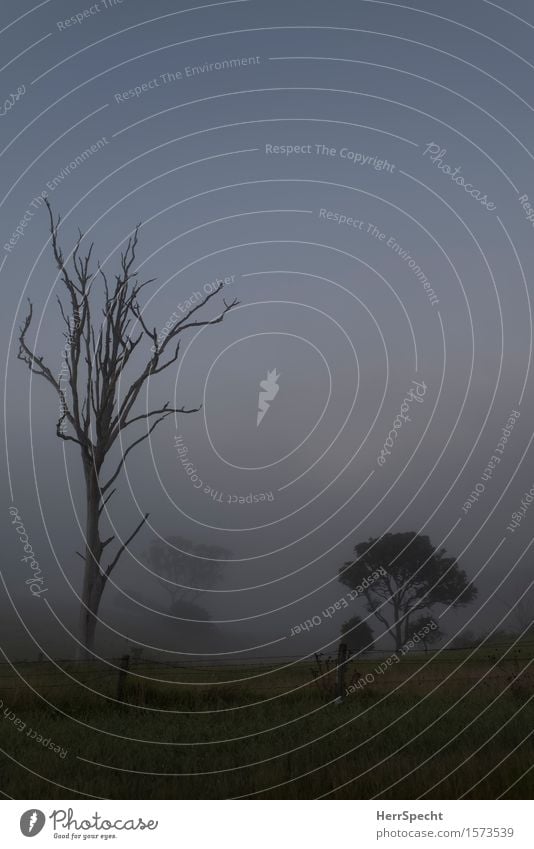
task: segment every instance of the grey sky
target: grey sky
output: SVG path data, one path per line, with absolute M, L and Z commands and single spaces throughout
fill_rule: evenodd
M 47 577 L 49 606 L 72 626 L 76 618 L 74 591 L 80 586 L 81 479 L 77 449 L 55 439 L 58 399 L 17 361 L 12 333 L 22 321 L 26 296 L 35 303 L 38 352 L 59 372 L 62 346 L 55 297 L 58 287 L 48 247 L 45 209 L 33 199 L 45 192 L 65 221 L 60 234 L 67 250 L 81 227 L 110 273 L 124 239 L 141 220 L 141 273 L 156 278 L 147 295 L 146 320 L 158 329 L 216 279 L 235 277 L 225 292 L 241 304 L 221 325 L 187 337 L 180 367 L 150 384 L 148 403 L 204 404 L 203 412 L 166 423 L 132 456 L 109 517 L 126 537 L 143 511 L 150 511 L 150 524 L 114 574 L 101 611 L 104 622 L 129 637 L 183 651 L 187 639 L 169 630 L 167 619 L 116 603 L 119 593 L 133 594 L 164 613 L 166 601 L 141 559 L 152 535 L 179 535 L 232 550 L 223 583 L 202 601 L 220 627 L 203 651 L 245 648 L 273 642 L 272 653 L 293 654 L 335 641 L 341 622 L 333 621 L 299 644 L 286 638 L 290 628 L 343 594 L 335 575 L 356 542 L 392 529 L 426 532 L 473 576 L 505 539 L 480 576 L 478 607 L 443 621 L 449 635 L 473 613 L 475 631 L 493 626 L 530 582 L 529 515 L 513 533 L 506 528 L 534 479 L 531 460 L 532 415 L 531 332 L 532 225 L 524 195 L 534 204 L 532 73 L 534 20 L 530 4 L 432 0 L 418 4 L 268 0 L 213 4 L 193 10 L 183 2 L 43 3 L 37 8 L 12 0 L 2 3 L 0 36 L 3 40 L 0 103 L 8 101 L 0 122 L 3 185 L 0 206 L 3 348 L 9 476 L 4 476 L 3 579 L 24 623 L 59 653 L 73 651 L 47 607 L 28 593 L 8 512 L 12 494 Z M 521 412 L 500 462 L 477 503 L 466 512 L 461 507 L 479 482 L 512 410 Z M 414 379 L 427 385 L 422 404 L 415 401 L 383 466 L 376 461 Z M 259 428 L 256 424 L 259 384 L 273 368 L 280 373 L 278 393 Z M 5 644 L 33 654 L 3 590 Z M 203 487 L 194 489 L 175 449 L 175 435 L 180 433 Z M 512 575 L 485 608 L 484 603 L 523 554 Z M 272 500 L 245 502 L 260 493 L 273 493 Z M 66 19 L 96 8 L 68 27 Z M 75 160 L 100 140 L 97 150 Z

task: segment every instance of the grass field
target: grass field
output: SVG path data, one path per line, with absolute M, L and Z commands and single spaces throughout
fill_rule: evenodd
M 495 651 L 478 652 L 469 659 L 467 652 L 443 652 L 434 657 L 414 654 L 376 675 L 381 658 L 349 663 L 345 683 L 349 687 L 352 677 L 374 679 L 335 704 L 334 671 L 313 678 L 319 669 L 315 661 L 216 667 L 179 667 L 147 662 L 133 665 L 119 693 L 117 669 L 103 664 L 47 663 L 4 665 L 0 668 L 1 730 L 1 790 L 12 798 L 233 798 L 237 797 L 307 799 L 325 796 L 329 798 L 532 798 L 534 791 L 534 729 L 532 653 L 523 648 L 500 659 Z M 63 755 L 46 746 L 62 748 Z

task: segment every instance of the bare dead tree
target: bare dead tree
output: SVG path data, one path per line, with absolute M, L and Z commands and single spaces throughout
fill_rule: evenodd
M 80 253 L 83 235 L 80 231 L 71 256 L 70 270 L 58 241 L 60 216 L 55 219 L 50 204 L 46 202 L 49 213 L 52 253 L 66 291 L 65 300 L 57 298 L 60 313 L 67 329 L 64 359 L 65 379 L 57 377 L 26 341 L 33 316 L 33 308 L 30 300 L 28 314 L 20 329 L 18 358 L 51 385 L 60 399 L 60 417 L 56 426 L 56 434 L 60 439 L 78 444 L 81 454 L 86 494 L 86 524 L 83 560 L 84 572 L 80 618 L 80 637 L 86 657 L 93 654 L 99 605 L 107 582 L 122 555 L 147 520 L 149 513 L 145 514 L 128 538 L 118 546 L 113 556 L 104 557 L 105 549 L 115 541 L 115 535 L 102 539 L 101 526 L 104 509 L 116 491 L 113 487 L 130 453 L 153 433 L 157 426 L 171 414 L 198 412 L 199 408 L 189 409 L 171 407 L 168 401 L 159 408 L 135 415 L 134 407 L 145 384 L 178 360 L 181 334 L 186 330 L 220 323 L 238 301 L 224 302 L 224 308 L 215 318 L 200 320 L 195 315 L 222 289 L 223 282 L 181 317 L 163 339 L 146 325 L 138 298 L 140 293 L 153 279 L 139 282 L 135 265 L 140 225 L 136 227 L 120 257 L 120 269 L 112 285 L 98 263 L 96 275 L 91 270 L 92 242 L 85 256 Z M 146 423 L 146 429 L 126 447 L 108 470 L 106 460 L 121 433 L 133 424 Z M 133 376 L 124 393 L 119 394 L 119 385 L 132 356 L 143 340 L 151 343 L 143 365 L 136 369 L 130 364 Z M 103 298 L 103 310 L 95 308 L 95 280 L 101 281 L 100 293 Z M 135 326 L 138 335 L 130 335 Z

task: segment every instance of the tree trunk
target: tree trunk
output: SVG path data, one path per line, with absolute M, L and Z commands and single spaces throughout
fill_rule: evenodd
M 410 632 L 410 614 L 406 614 L 406 615 L 404 619 L 404 644 L 406 644 L 410 638 L 411 637 Z
M 402 636 L 402 624 L 400 611 L 398 607 L 394 605 L 394 631 L 396 648 L 396 652 L 400 651 L 400 650 L 404 644 Z
M 80 659 L 94 659 L 95 634 L 98 617 L 98 610 L 107 578 L 100 568 L 100 562 L 102 554 L 102 544 L 99 533 L 99 513 L 100 503 L 99 480 L 93 467 L 86 469 L 86 534 L 85 561 L 81 608 L 80 613 Z
M 80 640 L 82 644 L 80 647 L 80 659 L 94 659 L 95 635 L 96 627 L 98 620 L 98 611 L 106 580 L 101 574 L 95 573 L 94 568 L 85 566 L 84 583 L 80 613 Z

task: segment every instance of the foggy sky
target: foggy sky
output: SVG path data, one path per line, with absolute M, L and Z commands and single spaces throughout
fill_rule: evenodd
M 238 651 L 293 655 L 335 644 L 343 620 L 366 609 L 358 602 L 305 638 L 289 638 L 290 629 L 345 594 L 336 576 L 357 542 L 390 531 L 418 530 L 458 559 L 480 589 L 476 605 L 441 622 L 449 638 L 469 616 L 477 633 L 496 625 L 530 584 L 531 515 L 513 533 L 506 528 L 533 483 L 531 333 L 532 225 L 519 197 L 533 198 L 532 10 L 526 0 L 505 4 L 432 0 L 418 4 L 257 0 L 199 6 L 126 0 L 65 27 L 65 20 L 90 6 L 53 0 L 35 7 L 11 0 L 2 4 L 3 63 L 0 102 L 25 89 L 0 120 L 3 187 L 0 205 L 3 348 L 6 417 L 1 642 L 9 653 L 35 656 L 41 644 L 57 655 L 72 656 L 82 569 L 83 492 L 78 447 L 55 438 L 58 398 L 16 359 L 16 334 L 30 297 L 36 311 L 30 339 L 55 374 L 61 367 L 62 336 L 55 295 L 62 293 L 49 248 L 46 211 L 35 199 L 45 190 L 55 211 L 62 214 L 61 241 L 67 254 L 80 227 L 110 276 L 132 228 L 140 221 L 139 274 L 157 279 L 145 292 L 145 322 L 158 329 L 215 281 L 233 277 L 223 294 L 240 302 L 221 324 L 186 336 L 178 366 L 152 380 L 138 410 L 171 402 L 203 411 L 167 421 L 130 457 L 108 518 L 123 540 L 147 511 L 150 521 L 118 566 L 104 595 L 98 644 L 104 654 L 135 640 L 172 653 Z M 167 601 L 143 556 L 151 539 L 175 535 L 230 549 L 223 582 L 201 597 L 215 624 L 198 645 L 168 617 Z M 47 598 L 32 598 L 8 510 L 13 502 L 18 507 L 47 579 Z M 501 461 L 476 504 L 465 513 L 461 507 L 477 485 L 513 410 L 520 412 Z M 376 461 L 413 380 L 427 386 L 422 403 L 414 402 L 385 465 Z M 279 372 L 279 391 L 260 426 L 256 425 L 259 384 L 273 368 Z M 180 434 L 203 487 L 195 490 L 176 452 L 175 437 Z M 471 195 L 439 165 L 455 168 L 493 209 Z M 235 58 L 255 59 L 239 67 L 208 68 Z M 75 158 L 103 138 L 100 148 L 72 168 Z M 438 300 L 433 303 L 413 267 L 421 270 Z M 238 503 L 259 493 L 273 493 L 272 500 Z M 211 317 L 222 307 L 221 295 L 205 308 Z M 8 244 L 27 211 L 23 236 Z M 362 224 L 339 224 L 340 215 Z

